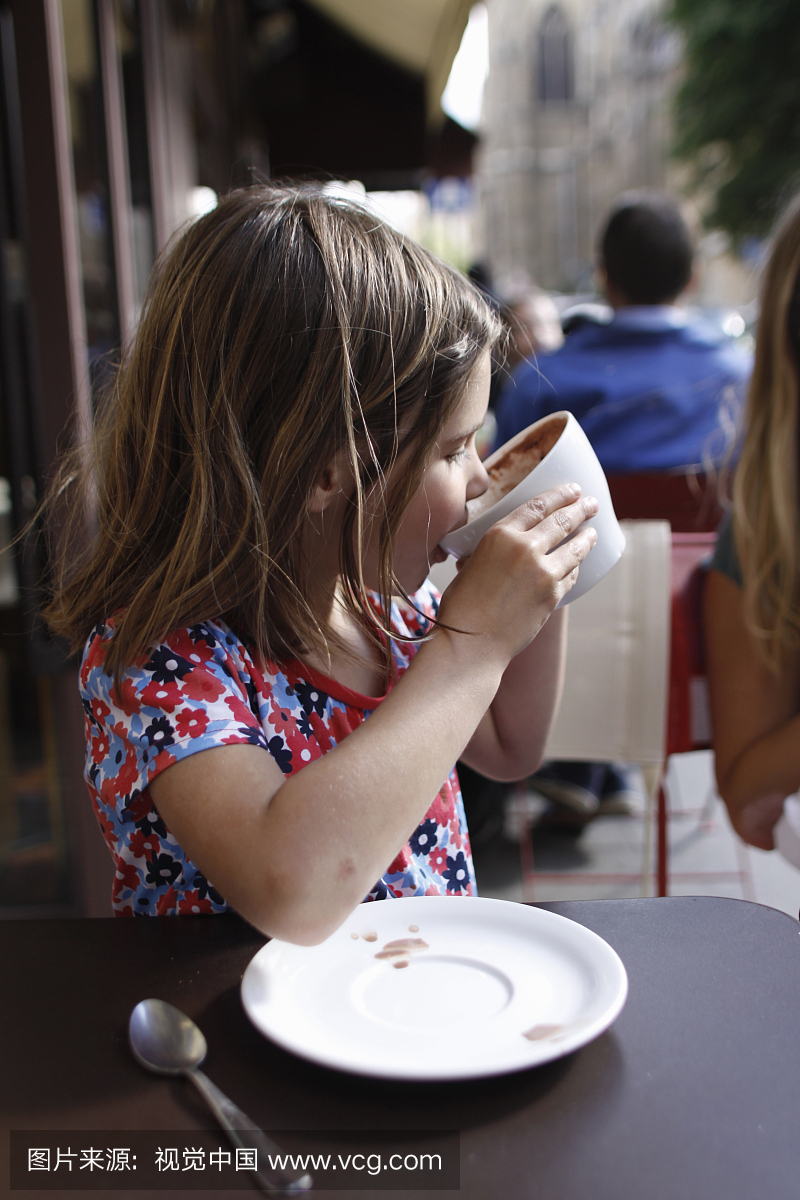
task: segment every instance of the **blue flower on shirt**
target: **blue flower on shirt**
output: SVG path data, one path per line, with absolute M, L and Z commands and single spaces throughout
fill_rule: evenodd
M 174 744 L 174 731 L 171 724 L 166 716 L 160 716 L 155 718 L 144 730 L 144 736 L 148 741 L 151 746 L 161 749 Z
M 141 819 L 135 822 L 135 828 L 139 830 L 146 837 L 154 835 L 160 839 L 166 839 L 168 835 L 167 828 L 163 820 L 154 808 Z
M 168 646 L 162 645 L 156 648 L 146 666 L 145 670 L 152 673 L 152 677 L 155 682 L 167 684 L 181 679 L 193 669 L 194 664 L 183 658 Z
M 188 630 L 191 640 L 196 644 L 203 641 L 211 650 L 217 645 L 217 639 L 203 623 L 191 626 Z
M 463 852 L 459 851 L 455 857 L 447 856 L 447 869 L 442 873 L 447 882 L 447 893 L 461 892 L 466 890 L 470 883 L 470 877 L 469 866 Z
M 423 855 L 428 855 L 437 843 L 437 822 L 431 819 L 427 819 L 422 822 L 408 841 L 413 853 Z
M 308 713 L 300 708 L 295 715 L 298 731 L 307 739 L 313 738 L 314 734 L 313 726 L 310 721 Z
M 225 904 L 225 900 L 219 893 L 198 870 L 194 876 L 192 887 L 197 890 L 198 894 L 201 899 L 209 898 L 215 903 L 221 905 Z
M 237 740 L 242 740 L 246 743 L 263 747 L 265 746 L 265 738 L 262 729 L 246 725 L 239 725 L 236 731 L 237 735 Z
M 327 702 L 329 698 L 327 694 L 312 684 L 298 681 L 295 685 L 295 691 L 306 713 L 315 712 L 321 717 L 325 714 Z
M 169 885 L 173 884 L 182 871 L 182 864 L 166 852 L 154 856 L 147 864 L 146 882 L 154 886 Z
M 267 748 L 281 770 L 287 775 L 291 773 L 292 759 L 292 752 L 285 744 L 283 740 L 280 736 L 276 735 L 268 741 Z

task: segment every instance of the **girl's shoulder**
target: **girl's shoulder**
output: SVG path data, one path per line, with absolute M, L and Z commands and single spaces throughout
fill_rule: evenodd
M 250 657 L 247 646 L 223 620 L 207 620 L 173 630 L 156 645 L 151 646 L 128 670 L 135 671 L 173 671 L 182 664 L 188 670 L 212 661 L 231 657 L 245 659 Z M 81 664 L 82 673 L 103 666 L 108 649 L 122 614 L 116 613 L 99 622 L 90 633 L 85 643 Z M 174 661 L 175 666 L 169 668 L 166 664 Z
M 279 677 L 279 668 L 273 663 L 257 661 L 251 647 L 221 619 L 207 620 L 173 630 L 121 673 L 122 696 L 118 698 L 113 678 L 106 672 L 105 659 L 118 622 L 118 616 L 111 616 L 97 625 L 86 640 L 80 668 L 80 687 L 84 695 L 109 696 L 132 704 L 136 697 L 159 701 L 188 697 L 199 702 L 217 699 L 224 693 L 232 691 L 239 695 L 251 693 L 255 682 L 262 691 Z

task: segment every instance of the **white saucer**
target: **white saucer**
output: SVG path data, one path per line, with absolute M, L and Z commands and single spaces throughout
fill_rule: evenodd
M 362 904 L 335 934 L 317 947 L 301 947 L 273 940 L 258 952 L 246 969 L 241 986 L 242 1003 L 250 1019 L 261 1032 L 286 1049 L 320 1064 L 362 1074 L 395 1079 L 440 1080 L 487 1076 L 520 1070 L 563 1056 L 594 1039 L 614 1021 L 626 1001 L 627 977 L 620 958 L 604 940 L 583 926 L 546 911 L 500 900 L 456 897 L 419 897 Z M 407 951 L 386 944 L 409 942 Z

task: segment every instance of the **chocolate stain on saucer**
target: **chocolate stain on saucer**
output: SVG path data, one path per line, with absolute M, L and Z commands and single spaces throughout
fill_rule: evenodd
M 539 1024 L 524 1032 L 522 1036 L 531 1041 L 551 1040 L 555 1043 L 561 1042 L 591 1024 L 591 1018 L 581 1017 L 565 1025 L 561 1024 Z
M 421 938 L 401 938 L 386 943 L 382 949 L 375 954 L 375 959 L 389 960 L 396 969 L 401 969 L 408 966 L 412 955 L 428 949 L 428 944 Z
M 523 1037 L 530 1041 L 542 1041 L 547 1039 L 562 1031 L 563 1026 L 558 1024 L 538 1024 L 523 1032 Z

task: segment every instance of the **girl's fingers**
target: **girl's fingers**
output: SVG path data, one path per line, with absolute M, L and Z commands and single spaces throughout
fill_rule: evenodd
M 585 496 L 575 499 L 575 492 L 570 489 L 578 485 L 567 485 L 566 487 L 554 489 L 528 502 L 509 517 L 509 523 L 528 531 L 535 530 L 535 538 L 547 554 L 572 534 L 589 518 L 595 515 L 598 509 L 598 502 L 594 496 Z
M 565 507 L 574 504 L 581 494 L 580 484 L 569 483 L 549 490 L 528 500 L 504 519 L 511 525 L 527 530 L 534 528 L 550 516 Z
M 472 556 L 446 593 L 443 604 L 454 611 L 446 616 L 455 627 L 476 628 L 476 611 L 478 626 L 489 629 L 502 642 L 513 642 L 511 658 L 535 636 L 543 621 L 577 581 L 578 569 L 597 541 L 597 533 L 593 526 L 583 524 L 599 509 L 595 497 L 581 495 L 578 485 L 565 485 L 546 492 L 526 503 L 490 528 L 479 542 Z M 487 600 L 486 587 L 491 586 L 491 600 Z M 502 602 L 498 603 L 498 592 L 502 590 Z M 458 609 L 465 604 L 464 615 Z
M 580 531 L 567 542 L 550 553 L 547 557 L 555 578 L 560 578 L 571 586 L 577 579 L 579 565 L 587 556 L 597 541 L 597 532 L 592 526 Z

